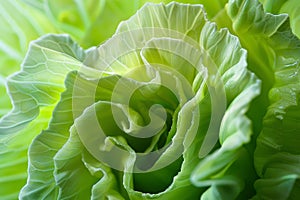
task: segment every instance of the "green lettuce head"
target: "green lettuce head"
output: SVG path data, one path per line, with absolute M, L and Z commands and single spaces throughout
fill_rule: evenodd
M 13 189 L 14 181 L 7 182 L 8 194 L 19 193 L 19 199 L 107 199 L 111 200 L 170 199 L 248 199 L 257 194 L 254 198 L 271 197 L 266 179 L 270 178 L 272 184 L 282 180 L 280 175 L 274 182 L 271 170 L 266 176 L 262 168 L 269 170 L 265 161 L 270 152 L 265 149 L 265 139 L 269 137 L 268 122 L 273 120 L 272 106 L 265 117 L 266 123 L 257 123 L 255 112 L 262 106 L 267 110 L 269 89 L 277 82 L 275 70 L 264 64 L 272 61 L 281 66 L 287 66 L 296 56 L 284 60 L 287 50 L 280 44 L 274 44 L 274 38 L 281 39 L 285 32 L 287 16 L 266 14 L 258 2 L 242 1 L 229 1 L 225 10 L 214 16 L 214 23 L 208 19 L 202 5 L 177 3 L 161 4 L 147 3 L 130 18 L 120 23 L 115 34 L 99 46 L 83 50 L 69 35 L 48 34 L 31 43 L 21 70 L 8 78 L 7 86 L 13 103 L 13 110 L 0 120 L 0 153 L 7 161 L 16 158 L 7 165 L 0 165 L 6 176 L 17 181 L 28 179 L 20 192 Z M 12 170 L 27 163 L 27 149 L 28 151 L 28 174 L 23 171 L 17 174 Z M 263 46 L 263 51 L 257 57 L 253 56 L 254 51 Z M 218 29 L 217 25 L 223 28 L 226 23 L 230 24 L 229 28 L 235 35 L 231 34 L 227 28 Z M 295 181 L 299 176 L 286 173 L 284 177 L 292 177 Z M 275 87 L 270 91 L 276 96 L 278 92 Z M 224 16 L 224 23 L 220 21 L 220 16 Z M 262 120 L 263 113 L 256 117 Z M 270 50 L 270 54 L 265 53 L 265 49 Z M 281 84 L 285 86 L 283 78 Z M 270 102 L 276 104 L 275 100 Z

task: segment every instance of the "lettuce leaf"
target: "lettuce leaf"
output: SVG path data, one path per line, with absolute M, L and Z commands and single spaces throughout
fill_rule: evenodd
M 282 13 L 286 13 L 289 15 L 290 21 L 290 25 L 293 33 L 299 38 L 300 38 L 300 34 L 299 23 L 300 23 L 299 19 L 299 15 L 300 7 L 297 1 L 296 0 L 292 0 L 284 1 L 283 0 L 277 1 L 276 2 L 273 0 L 261 0 L 262 4 L 263 4 L 266 11 L 271 13 L 278 14 Z
M 268 45 L 271 62 L 267 66 L 273 71 L 274 77 L 273 83 L 268 94 L 268 98 L 270 102 L 266 114 L 263 119 L 263 127 L 257 138 L 257 144 L 254 155 L 254 162 L 259 178 L 255 183 L 257 193 L 254 199 L 297 199 L 300 193 L 299 182 L 299 150 L 298 146 L 299 142 L 299 127 L 298 123 L 299 119 L 299 87 L 299 53 L 300 41 L 291 31 L 290 24 L 286 14 L 273 15 L 269 13 L 265 14 L 261 4 L 257 2 L 254 4 L 249 1 L 236 1 L 235 4 L 229 5 L 229 14 L 232 18 L 234 23 L 236 24 L 235 29 L 238 34 L 245 34 L 243 29 L 246 27 L 247 33 L 251 34 L 253 30 L 253 22 L 235 16 L 236 13 L 254 21 L 258 21 L 256 16 L 262 16 L 261 21 L 265 28 L 260 30 L 268 30 L 268 21 L 274 21 L 270 24 L 274 29 L 268 34 L 255 35 L 256 38 L 262 38 L 266 41 L 264 45 Z M 238 10 L 234 7 L 238 4 L 249 5 L 242 7 L 246 10 Z M 280 3 L 273 5 L 272 9 L 277 10 L 281 7 Z M 270 1 L 266 1 L 267 9 L 271 9 Z M 251 13 L 253 10 L 253 15 L 245 15 L 245 13 Z M 242 20 L 240 24 L 238 20 Z
M 0 25 L 1 29 L 0 34 L 0 92 L 0 117 L 6 114 L 12 107 L 10 102 L 9 97 L 6 91 L 5 80 L 6 77 L 19 69 L 19 67 L 26 53 L 29 42 L 48 32 L 55 32 L 55 30 L 48 21 L 45 17 L 38 12 L 29 8 L 29 7 L 23 4 L 19 1 L 10 1 L 0 0 Z
M 255 153 L 256 166 L 258 173 L 262 178 L 256 182 L 255 186 L 257 189 L 258 197 L 263 198 L 297 199 L 300 194 L 299 182 L 300 178 L 299 164 L 300 154 L 298 146 L 300 140 L 299 131 L 299 98 L 300 92 L 299 83 L 300 79 L 298 72 L 300 68 L 299 64 L 300 58 L 300 42 L 298 38 L 291 33 L 288 21 L 279 28 L 278 32 L 271 37 L 271 44 L 276 54 L 275 75 L 275 83 L 269 94 L 270 101 L 270 105 L 264 119 L 264 127 L 257 140 L 257 147 Z M 279 192 L 284 190 L 285 193 Z M 267 188 L 272 188 L 271 190 Z
M 246 53 L 240 46 L 237 38 L 224 29 L 217 30 L 216 25 L 206 19 L 202 6 L 173 3 L 166 5 L 148 3 L 135 15 L 120 24 L 115 35 L 99 47 L 90 49 L 85 53 L 64 35 L 50 35 L 34 42 L 30 51 L 44 52 L 45 47 L 39 44 L 47 44 L 46 56 L 41 56 L 40 63 L 45 63 L 35 71 L 51 72 L 53 57 L 62 58 L 54 64 L 60 68 L 61 79 L 55 84 L 60 88 L 63 78 L 69 74 L 65 80 L 67 90 L 63 93 L 54 111 L 48 128 L 35 138 L 30 148 L 29 155 L 30 161 L 28 182 L 21 192 L 20 199 L 43 198 L 86 198 L 98 196 L 103 198 L 156 199 L 174 198 L 186 192 L 186 198 L 199 198 L 205 187 L 211 186 L 203 195 L 212 199 L 225 188 L 232 187 L 232 191 L 227 197 L 236 197 L 244 188 L 231 183 L 236 179 L 243 184 L 248 176 L 243 177 L 239 174 L 233 174 L 233 178 L 227 179 L 227 175 L 211 181 L 205 181 L 220 173 L 231 174 L 233 169 L 244 159 L 243 144 L 249 142 L 251 132 L 250 121 L 245 115 L 250 102 L 260 92 L 260 82 L 255 75 L 247 70 Z M 216 162 L 216 168 L 203 177 L 202 169 Z M 167 110 L 167 115 L 161 115 L 160 107 L 155 109 L 151 106 L 158 103 Z M 144 136 L 139 134 L 155 131 L 159 131 L 156 136 Z M 156 128 L 163 120 L 169 120 L 160 130 Z M 42 97 L 40 105 L 53 105 Z M 160 179 L 160 185 L 153 185 L 151 180 Z M 199 152 L 203 158 L 213 150 L 214 153 L 204 159 L 198 157 Z M 106 189 L 102 190 L 101 196 L 97 193 L 104 184 Z M 100 134 L 102 130 L 109 135 L 104 137 Z M 55 92 L 50 99 L 58 99 Z M 178 19 L 183 20 L 186 24 L 177 23 Z M 47 74 L 47 80 L 51 80 L 51 74 Z M 132 99 L 128 100 L 128 93 L 132 95 Z M 191 171 L 195 171 L 190 182 Z M 221 148 L 217 143 L 219 135 Z M 241 115 L 235 119 L 230 116 Z M 112 160 L 109 155 L 117 156 Z M 41 66 L 35 62 L 32 66 Z M 38 100 L 41 94 L 33 98 Z M 235 113 L 241 109 L 245 112 Z M 33 85 L 38 88 L 39 82 Z M 225 163 L 222 158 L 228 158 Z M 232 54 L 228 58 L 229 50 Z M 44 86 L 41 90 L 47 91 Z M 236 145 L 232 146 L 234 140 Z
M 72 8 L 72 2 L 44 1 L 22 1 L 20 0 L 10 1 L 0 0 L 0 23 L 1 27 L 0 40 L 0 113 L 0 118 L 1 152 L 1 162 L 6 163 L 1 166 L 1 184 L 0 195 L 2 199 L 13 199 L 17 198 L 19 191 L 26 181 L 27 155 L 28 148 L 33 138 L 46 128 L 51 118 L 53 108 L 60 96 L 60 94 L 64 89 L 64 77 L 60 80 L 58 73 L 61 73 L 60 69 L 53 70 L 46 76 L 41 68 L 37 75 L 33 73 L 33 68 L 38 68 L 42 66 L 31 66 L 40 62 L 30 55 L 33 54 L 43 56 L 55 56 L 54 52 L 50 53 L 46 48 L 37 53 L 31 45 L 31 52 L 26 55 L 33 58 L 27 62 L 22 62 L 29 47 L 29 42 L 39 37 L 48 33 L 66 32 L 78 40 L 85 41 L 84 37 L 88 37 L 96 31 L 87 29 L 93 24 L 95 30 L 103 30 L 97 26 L 102 22 L 102 27 L 108 27 L 107 22 L 111 20 L 109 6 L 114 11 L 116 2 L 109 1 L 104 9 L 97 9 L 92 13 L 89 12 L 93 7 L 94 2 L 78 1 L 76 5 L 81 9 L 78 12 Z M 80 27 L 79 31 L 75 28 L 69 25 L 70 21 L 66 20 L 72 18 L 71 16 L 76 17 L 79 13 L 86 21 L 82 21 L 89 26 Z M 106 34 L 98 38 L 94 44 L 103 40 L 115 31 L 113 26 L 109 26 L 112 28 L 110 32 L 102 32 Z M 56 22 L 50 9 L 60 12 L 62 21 Z M 115 23 L 130 15 L 123 12 L 118 12 L 122 14 L 115 16 Z M 138 9 L 129 4 L 124 4 L 117 8 L 125 10 L 130 7 L 133 10 Z M 13 75 L 15 79 L 8 76 L 19 70 L 22 63 L 22 69 L 27 68 L 18 75 Z M 98 24 L 94 23 L 99 15 L 102 20 Z M 86 3 L 88 3 L 85 11 L 81 6 Z M 9 158 L 15 158 L 16 162 L 9 162 Z M 84 47 L 90 47 L 91 43 L 86 42 Z M 52 64 L 46 63 L 55 67 L 56 61 L 53 60 Z M 34 86 L 30 86 L 32 82 L 40 83 Z M 47 105 L 47 109 L 38 107 Z M 78 26 L 78 21 L 72 26 Z M 44 45 L 37 42 L 34 44 Z M 12 87 L 12 82 L 16 83 Z M 60 87 L 58 83 L 63 83 Z M 31 95 L 27 95 L 28 91 Z
M 300 197 L 299 176 L 299 109 L 300 88 L 299 63 L 298 5 L 294 0 L 285 1 L 259 0 L 184 0 L 177 2 L 152 0 L 108 1 L 89 0 L 85 1 L 24 0 L 20 1 L 0 1 L 0 24 L 7 28 L 0 35 L 0 62 L 4 63 L 0 73 L 0 97 L 0 154 L 0 199 L 135 199 L 238 199 L 296 199 Z M 20 71 L 6 77 L 17 70 L 24 56 Z M 28 42 L 43 34 L 43 36 L 31 42 L 27 51 Z M 49 32 L 57 32 L 69 34 L 44 34 Z M 15 9 L 24 11 L 14 14 Z

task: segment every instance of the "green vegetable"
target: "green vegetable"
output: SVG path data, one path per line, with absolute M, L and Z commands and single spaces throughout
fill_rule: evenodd
M 196 0 L 175 2 L 167 1 L 108 1 L 61 1 L 25 0 L 14 4 L 29 10 L 23 13 L 3 12 L 2 18 L 10 25 L 7 31 L 14 30 L 19 39 L 17 44 L 9 35 L 0 39 L 3 49 L 0 54 L 0 60 L 14 69 L 3 68 L 0 75 L 0 92 L 5 94 L 5 84 L 13 107 L 7 114 L 10 103 L 7 97 L 1 98 L 0 121 L 0 199 L 128 199 L 132 200 L 149 199 L 298 199 L 300 195 L 300 151 L 298 146 L 300 142 L 300 65 L 300 43 L 297 22 L 298 17 L 296 1 L 262 1 L 263 5 L 256 0 Z M 3 6 L 12 11 L 14 3 L 1 2 Z M 25 57 L 27 42 L 40 35 L 44 35 L 31 42 Z M 20 71 L 16 67 L 24 56 Z M 29 23 L 23 31 L 18 31 L 25 23 Z M 17 23 L 9 23 L 13 18 Z M 42 18 L 34 19 L 35 14 Z

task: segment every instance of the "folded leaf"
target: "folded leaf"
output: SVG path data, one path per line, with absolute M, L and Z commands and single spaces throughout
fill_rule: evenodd
M 262 198 L 297 199 L 300 193 L 299 183 L 300 177 L 299 164 L 300 154 L 298 146 L 300 139 L 299 129 L 300 89 L 299 85 L 300 81 L 300 77 L 298 72 L 300 68 L 299 64 L 300 58 L 300 40 L 292 34 L 287 22 L 271 38 L 271 44 L 274 49 L 276 54 L 275 77 L 275 83 L 269 94 L 271 104 L 264 118 L 264 127 L 257 140 L 257 146 L 255 154 L 256 167 L 261 179 L 256 182 L 256 188 L 258 193 L 257 197 Z M 287 35 L 289 41 L 286 43 Z M 285 191 L 283 194 L 281 191 Z
M 297 0 L 292 0 L 286 1 L 282 0 L 278 1 L 270 0 L 261 0 L 261 1 L 263 4 L 266 11 L 272 13 L 277 14 L 282 13 L 286 13 L 289 15 L 292 32 L 299 38 L 300 38 L 300 34 L 299 25 L 300 21 L 298 20 L 300 19 L 299 16 L 300 7 Z
M 44 83 L 55 83 L 57 93 L 51 94 L 51 99 L 41 98 L 42 91 L 33 97 L 39 101 L 37 105 L 55 105 L 64 87 L 61 83 L 70 72 L 65 82 L 67 90 L 61 94 L 61 98 L 53 111 L 53 116 L 47 129 L 34 140 L 29 151 L 30 165 L 29 170 L 30 176 L 20 195 L 21 199 L 42 198 L 83 198 L 96 197 L 100 186 L 106 185 L 106 189 L 102 191 L 103 198 L 157 199 L 173 198 L 185 192 L 189 198 L 199 198 L 205 187 L 210 186 L 203 196 L 215 197 L 218 193 L 222 194 L 224 187 L 231 187 L 233 192 L 226 197 L 235 197 L 244 189 L 228 181 L 227 175 L 206 183 L 197 171 L 211 162 L 219 163 L 221 158 L 227 158 L 210 176 L 222 173 L 232 176 L 232 180 L 238 180 L 243 186 L 247 177 L 231 173 L 233 168 L 240 165 L 243 153 L 242 145 L 248 142 L 251 133 L 250 124 L 245 115 L 249 102 L 259 93 L 259 80 L 246 69 L 246 52 L 240 47 L 238 39 L 225 30 L 218 31 L 215 24 L 208 22 L 201 6 L 171 3 L 167 5 L 159 4 L 147 4 L 135 15 L 127 21 L 121 23 L 113 37 L 97 48 L 91 48 L 86 53 L 64 36 L 51 36 L 41 39 L 38 43 L 51 45 L 41 52 L 47 53 L 34 63 L 47 63 L 32 69 L 49 72 Z M 60 74 L 55 80 L 50 78 L 54 57 L 56 67 L 61 65 Z M 219 135 L 222 147 L 204 159 L 195 157 L 195 153 L 205 157 L 212 149 L 216 148 Z M 157 186 L 151 185 L 162 173 L 166 175 Z M 200 160 L 199 165 L 195 171 L 190 183 L 190 175 Z M 36 50 L 41 53 L 40 44 Z M 29 55 L 25 64 L 31 61 Z M 179 19 L 188 23 L 178 23 Z M 231 119 L 231 115 L 241 117 Z M 117 191 L 118 184 L 123 189 Z M 232 91 L 236 84 L 240 86 Z M 249 97 L 244 101 L 246 93 Z M 223 155 L 215 158 L 215 154 Z M 39 87 L 38 81 L 34 87 Z M 84 182 L 84 187 L 79 183 Z M 240 110 L 244 112 L 235 113 Z
M 0 135 L 1 155 L 6 159 L 14 155 L 20 163 L 19 165 L 3 165 L 2 170 L 5 178 L 10 173 L 23 174 L 15 179 L 18 181 L 18 186 L 14 187 L 7 185 L 12 189 L 2 191 L 12 196 L 8 198 L 15 197 L 25 182 L 26 178 L 27 158 L 27 150 L 33 138 L 39 134 L 42 130 L 46 128 L 50 120 L 54 106 L 60 98 L 60 92 L 64 90 L 64 82 L 66 74 L 73 69 L 77 68 L 82 64 L 76 59 L 83 59 L 84 53 L 65 35 L 58 36 L 48 35 L 32 43 L 26 59 L 23 63 L 22 70 L 10 77 L 7 83 L 10 95 L 13 101 L 13 110 L 0 119 Z M 61 64 L 61 68 L 57 67 Z M 7 170 L 11 173 L 6 172 Z
M 31 44 L 25 60 L 22 65 L 22 70 L 9 78 L 7 83 L 9 92 L 11 96 L 14 109 L 0 120 L 0 130 L 2 134 L 6 134 L 15 133 L 19 131 L 31 121 L 38 116 L 39 110 L 39 106 L 47 106 L 55 104 L 58 101 L 60 94 L 64 89 L 64 82 L 66 74 L 72 70 L 79 69 L 82 65 L 81 61 L 85 58 L 85 52 L 72 41 L 69 36 L 63 35 L 58 36 L 52 35 L 47 35 L 37 40 Z
M 256 36 L 257 41 L 265 40 L 264 44 L 257 44 L 262 48 L 268 48 L 271 63 L 264 65 L 273 71 L 274 76 L 273 83 L 268 92 L 270 104 L 263 119 L 263 127 L 257 138 L 257 144 L 254 156 L 254 161 L 257 173 L 260 177 L 255 184 L 255 188 L 257 193 L 254 199 L 296 199 L 299 195 L 299 151 L 297 145 L 299 142 L 299 127 L 298 123 L 299 119 L 298 115 L 299 111 L 299 78 L 298 74 L 299 68 L 299 39 L 292 33 L 288 19 L 286 14 L 273 15 L 264 11 L 261 4 L 257 1 L 234 1 L 230 1 L 229 7 L 229 13 L 234 23 L 242 25 L 236 25 L 236 31 L 242 37 L 244 31 L 239 29 L 241 26 L 245 27 L 254 27 L 246 30 L 253 31 L 256 27 L 260 27 L 259 22 L 257 25 L 250 20 L 258 17 L 260 24 L 270 27 L 261 30 L 270 30 L 268 35 L 265 31 Z M 271 5 L 270 1 L 265 1 L 266 9 L 278 13 L 285 2 L 281 1 Z M 244 4 L 243 10 L 235 9 L 235 5 Z M 262 77 L 263 83 L 269 81 L 267 77 Z M 237 15 L 242 16 L 240 21 L 235 17 Z M 258 68 L 257 72 L 262 70 Z
M 44 16 L 19 1 L 10 1 L 0 0 L 0 25 L 1 29 L 0 34 L 0 75 L 1 79 L 0 84 L 0 117 L 8 113 L 12 106 L 11 105 L 9 97 L 6 91 L 5 85 L 6 77 L 11 74 L 20 69 L 20 65 L 26 53 L 28 46 L 29 42 L 48 32 L 53 32 L 57 31 L 54 28 Z

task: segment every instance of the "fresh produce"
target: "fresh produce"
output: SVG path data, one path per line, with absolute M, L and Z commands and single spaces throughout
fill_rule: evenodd
M 38 0 L 9 1 L 1 0 L 0 5 L 0 23 L 3 30 L 0 40 L 0 117 L 0 199 L 108 199 L 112 200 L 181 199 L 300 199 L 300 53 L 299 6 L 296 0 L 280 1 L 234 0 L 146 1 L 97 0 L 55 1 Z

